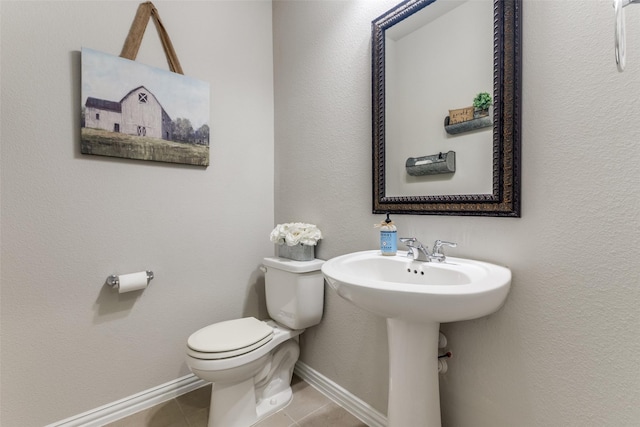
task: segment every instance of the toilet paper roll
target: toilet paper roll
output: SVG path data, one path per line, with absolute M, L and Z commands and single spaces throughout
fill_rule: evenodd
M 148 284 L 147 271 L 142 271 L 142 272 L 120 275 L 118 277 L 119 284 L 118 291 L 120 293 L 124 293 L 138 290 L 146 288 Z

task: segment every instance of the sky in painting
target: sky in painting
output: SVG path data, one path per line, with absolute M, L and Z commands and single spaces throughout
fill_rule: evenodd
M 133 89 L 143 86 L 155 96 L 172 120 L 179 118 L 189 119 L 195 131 L 204 124 L 209 125 L 209 113 L 210 109 L 209 96 L 210 91 L 209 83 L 198 80 L 179 74 L 149 66 L 123 58 L 82 47 L 82 106 L 84 106 L 88 97 L 118 102 Z

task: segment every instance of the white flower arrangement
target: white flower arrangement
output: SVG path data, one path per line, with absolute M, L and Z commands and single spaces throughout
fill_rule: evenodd
M 304 223 L 287 223 L 283 224 L 278 224 L 273 230 L 270 235 L 270 240 L 274 243 L 280 245 L 295 246 L 299 244 L 313 246 L 317 245 L 318 240 L 322 238 L 321 232 L 316 225 Z

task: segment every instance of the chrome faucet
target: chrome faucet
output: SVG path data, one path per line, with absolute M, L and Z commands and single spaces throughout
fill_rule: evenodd
M 456 243 L 439 240 L 435 241 L 432 254 L 430 254 L 427 247 L 425 246 L 414 237 L 409 238 L 400 238 L 401 242 L 406 245 L 409 249 L 407 257 L 417 261 L 431 262 L 432 261 L 441 262 L 445 261 L 446 257 L 442 249 L 444 246 L 453 247 L 457 247 Z
M 443 246 L 453 247 L 457 247 L 457 243 L 450 242 L 439 240 L 435 240 L 433 250 L 430 258 L 438 262 L 443 262 L 446 258 L 445 254 L 441 251 Z
M 429 262 L 430 260 L 430 255 L 426 246 L 425 246 L 414 237 L 409 238 L 400 238 L 400 241 L 404 244 L 409 248 L 407 255 L 408 258 L 412 258 L 413 260 Z

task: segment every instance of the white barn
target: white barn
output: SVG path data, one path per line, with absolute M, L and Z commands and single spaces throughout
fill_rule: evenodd
M 171 140 L 173 136 L 171 119 L 154 95 L 143 86 L 139 86 L 128 93 L 118 102 L 88 97 L 85 106 L 85 127 L 106 130 L 112 132 L 119 132 L 131 135 L 145 136 L 167 140 Z

